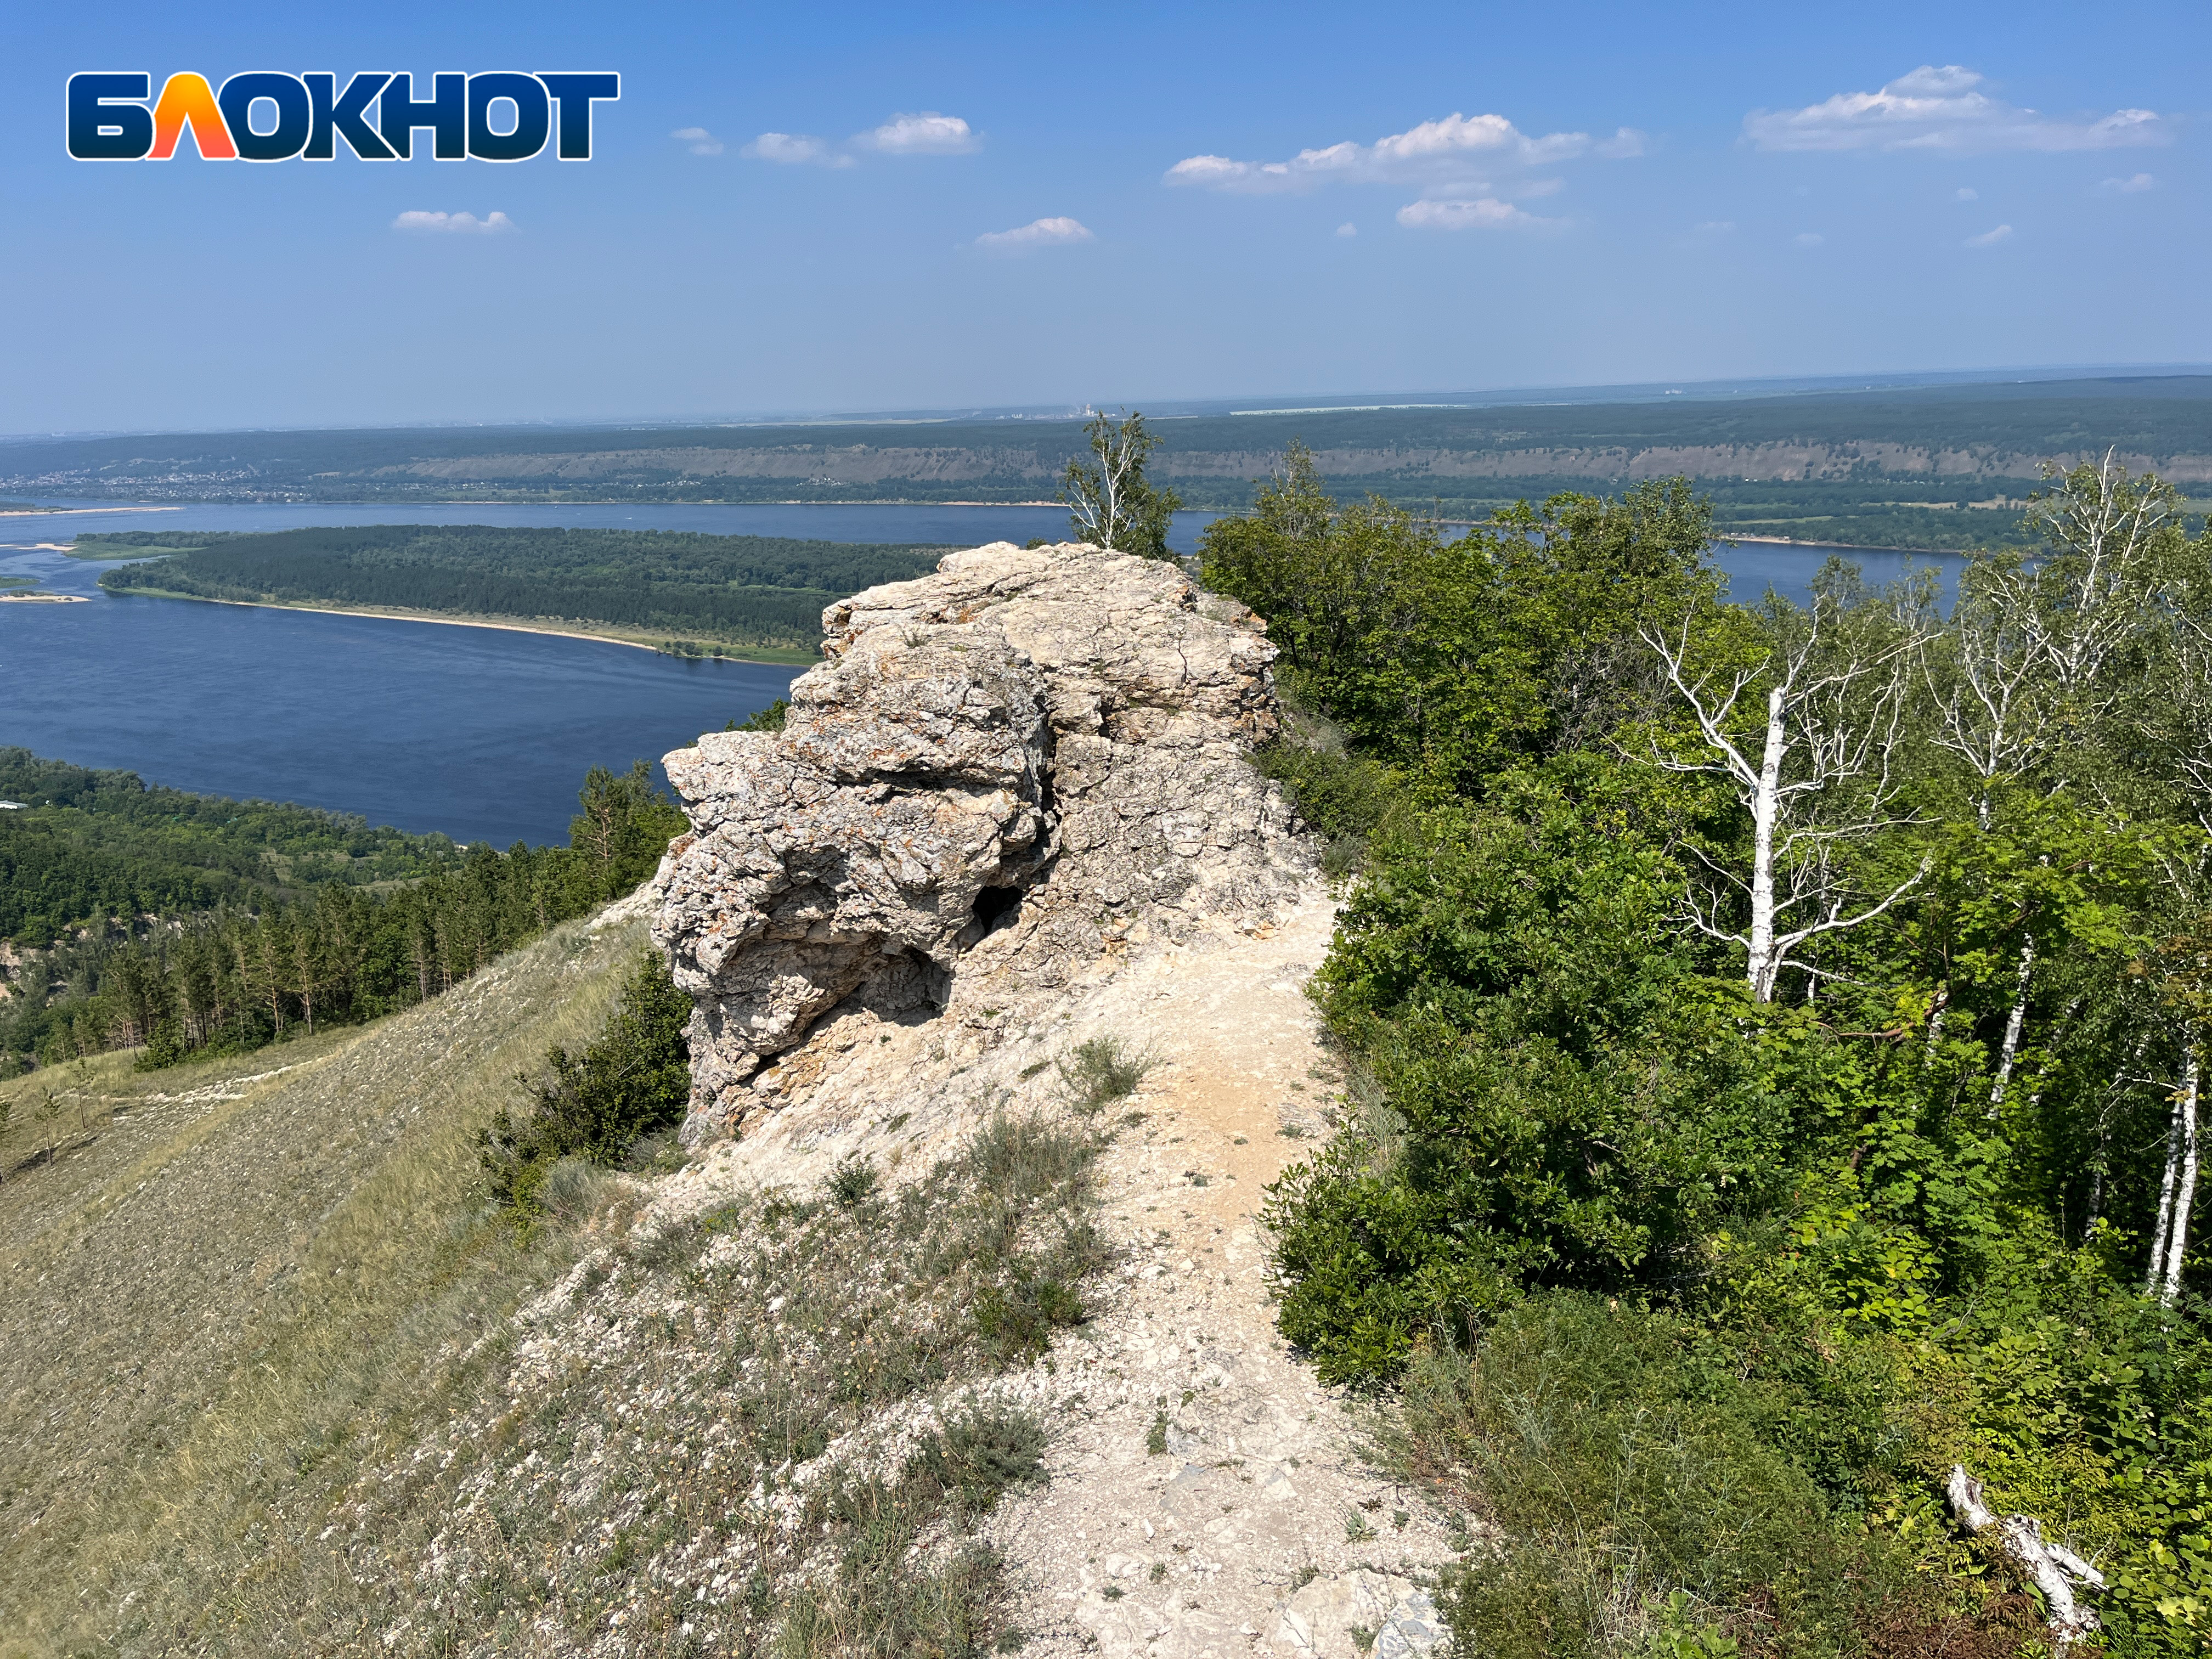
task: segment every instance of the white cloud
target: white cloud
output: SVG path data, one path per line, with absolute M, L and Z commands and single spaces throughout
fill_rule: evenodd
M 1760 149 L 1782 151 L 1922 150 L 1955 152 L 2090 150 L 2163 143 L 2172 137 L 2164 119 L 2153 111 L 2127 107 L 2095 118 L 2061 119 L 2006 103 L 1978 89 L 1984 77 L 1965 67 L 1923 65 L 1874 92 L 1839 93 L 1820 103 L 1796 109 L 1753 112 L 1745 117 L 1744 134 Z
M 817 165 L 842 168 L 855 165 L 851 157 L 838 153 L 819 137 L 770 131 L 763 133 L 740 149 L 741 155 L 784 165 Z
M 2155 179 L 2148 173 L 2139 173 L 2126 178 L 2109 178 L 2102 181 L 2100 188 L 2109 193 L 2138 193 L 2149 191 L 2155 187 Z
M 889 155 L 948 155 L 969 153 L 981 148 L 981 139 L 961 118 L 927 112 L 897 114 L 877 128 L 854 136 L 848 145 L 841 146 L 817 137 L 766 131 L 741 148 L 740 155 L 785 165 L 814 165 L 842 169 L 858 165 L 853 149 Z M 720 153 L 720 144 L 701 129 L 684 129 L 673 135 L 680 139 L 697 137 L 714 143 L 713 150 L 695 149 L 695 153 Z
M 1096 240 L 1094 234 L 1074 218 L 1064 216 L 1039 218 L 1028 225 L 1000 232 L 985 234 L 975 238 L 977 246 L 994 251 L 1018 252 L 1040 247 L 1087 243 Z
M 1733 233 L 1736 228 L 1735 222 L 1724 221 L 1709 221 L 1701 222 L 1694 228 L 1697 233 L 1711 235 L 1721 235 Z
M 1978 192 L 1972 187 L 1961 186 L 1954 191 L 1954 199 L 1960 202 L 1972 202 L 1978 199 Z
M 895 114 L 888 122 L 867 132 L 855 135 L 852 142 L 858 146 L 886 154 L 944 155 L 970 153 L 980 148 L 981 141 L 964 119 L 933 112 Z
M 1395 216 L 1398 224 L 1409 228 L 1456 230 L 1480 228 L 1540 228 L 1559 226 L 1563 221 L 1537 217 L 1510 204 L 1492 197 L 1471 199 L 1425 199 L 1403 206 Z
M 1358 235 L 1357 225 L 1350 221 L 1339 225 L 1334 234 L 1340 238 L 1352 238 Z
M 1824 245 L 1825 236 L 1818 233 L 1807 232 L 1799 234 L 1794 237 L 1793 241 L 1798 246 L 1809 248 Z
M 1208 154 L 1186 158 L 1166 171 L 1164 183 L 1249 193 L 1279 193 L 1308 190 L 1329 182 L 1463 181 L 1473 166 L 1546 165 L 1589 154 L 1620 160 L 1642 154 L 1644 135 L 1623 127 L 1610 139 L 1595 143 L 1588 133 L 1564 132 L 1535 137 L 1522 133 L 1506 118 L 1492 113 L 1469 117 L 1456 112 L 1364 145 L 1349 141 L 1303 151 L 1284 161 L 1249 161 Z
M 517 232 L 520 228 L 502 211 L 495 210 L 481 221 L 469 212 L 448 213 L 441 211 L 410 210 L 402 212 L 392 222 L 392 229 L 414 233 L 481 234 L 495 234 Z
M 725 143 L 702 127 L 693 126 L 675 130 L 669 135 L 672 138 L 685 143 L 692 154 L 705 156 L 722 155 L 726 148 Z
M 2013 228 L 2008 223 L 1999 225 L 1986 232 L 1966 238 L 1964 245 L 1969 247 L 1984 247 L 1992 246 L 2013 236 Z

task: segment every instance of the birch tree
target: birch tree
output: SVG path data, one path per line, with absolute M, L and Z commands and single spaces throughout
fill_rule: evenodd
M 2157 570 L 2175 534 L 2179 498 L 2154 477 L 2133 477 L 2109 451 L 2100 464 L 2045 471 L 2053 486 L 2033 496 L 2024 527 L 2040 536 L 2041 553 L 2015 548 L 1975 557 L 1961 576 L 1957 605 L 1923 670 L 1936 708 L 1931 742 L 1962 762 L 1972 780 L 1977 824 L 1987 834 L 2002 791 L 2024 788 L 2045 799 L 2067 788 L 2133 680 L 2115 670 L 2156 620 L 2152 598 Z M 1990 1108 L 2001 1106 L 2020 1050 L 2036 975 L 2036 940 L 2032 927 L 2021 928 L 2013 995 L 2000 1042 Z
M 2144 1294 L 2155 1296 L 2163 1305 L 2171 1307 L 2178 1297 L 2187 1246 L 2188 1231 L 2199 1170 L 2199 1108 L 2201 1066 L 2198 1046 L 2192 1030 L 2184 1044 L 2183 1078 L 2174 1092 L 2157 1212 Z
M 1757 1000 L 1771 1001 L 1784 969 L 1814 971 L 1791 954 L 1819 936 L 1859 927 L 1887 910 L 1922 879 L 1926 866 L 1873 902 L 1857 902 L 1842 866 L 1849 846 L 1909 820 L 1898 809 L 1899 752 L 1906 737 L 1908 694 L 1927 635 L 1917 604 L 1852 603 L 1839 579 L 1818 586 L 1809 611 L 1774 600 L 1767 611 L 1771 645 L 1761 659 L 1729 670 L 1698 671 L 1687 622 L 1674 637 L 1652 630 L 1644 635 L 1698 729 L 1695 758 L 1655 749 L 1655 758 L 1665 770 L 1723 776 L 1752 821 L 1747 870 L 1698 852 L 1723 890 L 1692 902 L 1688 920 L 1703 933 L 1744 950 L 1746 981 Z
M 2101 463 L 2045 475 L 2057 479 L 2056 488 L 2033 495 L 2025 526 L 2041 535 L 2050 550 L 2036 571 L 2042 614 L 2034 643 L 2055 684 L 2061 714 L 2076 732 L 2111 708 L 2115 696 L 2106 672 L 2145 617 L 2157 558 L 2178 539 L 2184 501 L 2177 490 L 2151 474 L 2132 477 L 2109 450 Z
M 1923 668 L 1939 710 L 1931 740 L 1961 760 L 1975 781 L 1978 822 L 1984 830 L 1990 826 L 1994 792 L 2001 780 L 2027 772 L 2040 760 L 2049 739 L 2049 677 L 2045 669 L 2045 635 L 2034 575 L 2022 550 L 2010 550 L 1975 558 L 1961 574 L 1957 605 L 1937 650 L 1930 653 Z
M 1954 617 L 1927 665 L 1940 713 L 1932 740 L 1963 761 L 1977 783 L 1978 821 L 1989 824 L 1993 791 L 2003 781 L 2032 777 L 2070 744 L 2089 741 L 2122 696 L 2128 681 L 2112 672 L 2118 659 L 2156 618 L 2152 601 L 2159 568 L 2178 534 L 2180 496 L 2154 476 L 2131 477 L 2109 452 L 2101 464 L 2050 474 L 2056 487 L 2033 495 L 2025 525 L 2045 544 L 2040 555 L 2018 548 L 1977 556 L 1962 574 Z M 2046 781 L 2046 788 L 2064 787 L 2063 777 Z
M 1071 510 L 1071 527 L 1077 538 L 1110 550 L 1161 559 L 1174 558 L 1166 539 L 1173 514 L 1182 505 L 1176 491 L 1154 487 L 1146 477 L 1147 462 L 1162 441 L 1146 428 L 1141 413 L 1132 413 L 1119 423 L 1097 415 L 1085 429 L 1091 459 L 1071 459 L 1063 475 L 1061 500 Z

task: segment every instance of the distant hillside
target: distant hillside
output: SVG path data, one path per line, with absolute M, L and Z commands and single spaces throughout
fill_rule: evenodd
M 26 749 L 0 747 L 0 799 L 18 804 L 0 812 L 0 936 L 42 945 L 66 929 L 117 915 L 181 914 L 224 902 L 255 904 L 331 882 L 355 885 L 420 878 L 459 865 L 464 854 L 442 835 L 419 836 L 369 824 L 360 817 L 282 803 L 240 800 L 147 784 L 133 772 L 88 769 L 37 757 Z
M 2212 376 L 2171 376 L 1936 386 L 1731 399 L 1363 410 L 1162 419 L 1156 471 L 1195 507 L 1238 508 L 1293 438 L 1307 442 L 1330 486 L 1474 517 L 1515 499 L 1684 472 L 1716 497 L 1723 526 L 1758 533 L 1926 546 L 1971 546 L 2003 538 L 2042 468 L 2116 447 L 2132 468 L 2150 468 L 2185 486 L 2212 483 Z M 25 441 L 0 447 L 0 489 L 153 500 L 437 501 L 1033 501 L 1048 498 L 1083 433 L 1075 421 L 1000 420 L 835 425 L 284 432 Z
M 942 550 L 753 537 L 585 529 L 386 526 L 202 536 L 200 546 L 107 571 L 100 584 L 112 592 L 154 592 L 231 601 L 392 610 L 575 624 L 644 640 L 717 641 L 814 654 L 823 607 L 862 588 L 919 575 L 933 568 Z M 167 549 L 188 536 L 169 530 L 81 538 L 76 549 L 95 556 L 140 544 Z

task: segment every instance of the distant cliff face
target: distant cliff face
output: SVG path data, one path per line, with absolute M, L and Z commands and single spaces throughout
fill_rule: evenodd
M 834 1012 L 908 1025 L 974 994 L 1048 994 L 1123 940 L 1271 912 L 1311 875 L 1311 854 L 1280 796 L 1243 758 L 1277 728 L 1265 624 L 1237 602 L 1200 592 L 1176 567 L 1073 544 L 1026 550 L 1002 543 L 948 556 L 933 576 L 868 590 L 825 612 L 828 659 L 799 680 L 782 733 L 711 733 L 665 760 L 695 830 L 674 842 L 653 888 L 653 933 L 696 1008 L 690 1033 L 695 1088 L 684 1138 L 693 1146 L 738 1132 L 750 1114 L 775 1108 L 786 1084 L 775 1064 Z
M 2066 468 L 2104 458 L 2094 442 L 2075 447 L 1978 441 L 1968 426 L 1954 443 L 1912 442 L 1873 436 L 1733 442 L 1656 441 L 1600 445 L 1534 443 L 1522 432 L 1486 434 L 1487 442 L 1335 444 L 1314 449 L 1314 465 L 1329 480 L 1365 480 L 1385 490 L 1418 490 L 1439 481 L 1546 478 L 1641 480 L 1682 474 L 1695 479 L 1796 483 L 1847 481 L 1871 475 L 1906 478 L 2036 480 L 2046 465 Z M 945 446 L 811 443 L 725 449 L 690 447 L 561 453 L 456 456 L 380 468 L 373 477 L 465 484 L 489 481 L 527 487 L 599 484 L 646 479 L 777 481 L 801 486 L 984 485 L 1050 492 L 1060 463 L 1039 448 L 1000 445 Z M 1281 459 L 1277 449 L 1226 447 L 1165 451 L 1152 465 L 1153 474 L 1170 480 L 1243 482 L 1268 475 Z M 2212 480 L 2212 455 L 2185 452 L 2159 453 L 2123 447 L 2116 458 L 2132 471 L 2154 471 L 2173 483 Z

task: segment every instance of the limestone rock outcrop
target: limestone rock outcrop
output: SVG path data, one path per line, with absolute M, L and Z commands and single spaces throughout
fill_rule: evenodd
M 775 1105 L 774 1063 L 833 1012 L 915 1024 L 987 984 L 994 995 L 1048 993 L 1111 947 L 1201 921 L 1262 919 L 1311 875 L 1311 849 L 1280 794 L 1244 758 L 1278 727 L 1265 624 L 1239 603 L 1200 592 L 1177 567 L 1070 544 L 1028 550 L 1001 543 L 948 555 L 933 575 L 868 590 L 825 611 L 825 660 L 797 680 L 781 733 L 710 732 L 664 762 L 694 828 L 673 843 L 653 886 L 653 935 L 696 1007 L 690 1030 L 694 1090 L 684 1139 L 693 1146 L 736 1132 L 750 1113 Z

